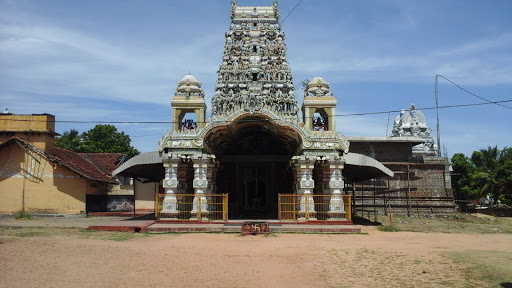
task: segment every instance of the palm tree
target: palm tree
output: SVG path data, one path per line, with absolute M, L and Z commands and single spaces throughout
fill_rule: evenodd
M 80 136 L 78 131 L 74 129 L 70 129 L 69 133 L 68 131 L 67 131 L 62 134 L 62 136 L 58 137 L 55 142 L 55 146 L 59 147 L 60 148 L 78 152 L 79 147 L 81 143 L 81 136 Z
M 489 147 L 486 149 L 481 149 L 472 153 L 471 160 L 476 168 L 473 178 L 481 196 L 492 195 L 494 205 L 501 195 L 503 195 L 509 190 L 506 178 L 502 177 L 499 172 L 504 164 L 509 149 L 498 150 L 497 146 L 493 147 Z

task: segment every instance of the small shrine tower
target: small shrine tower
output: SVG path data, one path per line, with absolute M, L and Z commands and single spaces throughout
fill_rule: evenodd
M 314 131 L 336 131 L 335 122 L 335 111 L 337 102 L 330 89 L 329 88 L 329 84 L 322 77 L 316 77 L 307 83 L 304 93 L 304 100 L 302 108 L 303 116 L 303 121 L 307 130 Z
M 205 117 L 206 105 L 204 99 L 204 93 L 201 87 L 201 83 L 193 76 L 187 73 L 179 82 L 174 96 L 171 100 L 172 117 L 171 132 L 177 132 L 205 127 Z M 196 115 L 196 119 L 185 119 L 186 113 L 193 113 Z

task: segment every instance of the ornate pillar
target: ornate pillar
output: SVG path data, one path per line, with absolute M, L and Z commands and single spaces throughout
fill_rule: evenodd
M 299 207 L 298 212 L 299 220 L 307 221 L 308 220 L 316 220 L 316 216 L 315 205 L 313 197 L 314 181 L 312 177 L 314 166 L 315 159 L 311 159 L 307 156 L 302 156 L 298 157 L 297 162 L 300 178 L 298 188 Z
M 176 193 L 178 186 L 178 181 L 177 177 L 178 169 L 178 163 L 179 159 L 169 159 L 169 162 L 164 162 L 165 172 L 165 178 L 163 181 L 163 186 L 165 189 L 165 195 L 162 206 L 162 210 L 160 212 L 161 218 L 168 219 L 178 219 L 179 210 L 178 212 Z
M 206 156 L 205 154 L 202 154 L 194 157 L 193 162 L 194 174 L 193 187 L 195 191 L 195 194 L 193 202 L 193 207 L 191 211 L 191 219 L 196 220 L 208 220 L 208 203 L 207 198 L 205 195 L 208 191 L 208 186 L 209 186 L 207 174 L 210 170 L 210 174 L 213 169 L 207 169 L 213 164 L 209 164 L 210 160 Z
M 337 157 L 333 160 L 329 161 L 330 175 L 329 185 L 331 196 L 328 214 L 328 220 L 334 221 L 335 220 L 345 220 L 345 210 L 343 198 L 342 194 L 343 194 L 344 183 L 342 175 L 342 171 L 344 167 L 344 162 L 341 158 Z

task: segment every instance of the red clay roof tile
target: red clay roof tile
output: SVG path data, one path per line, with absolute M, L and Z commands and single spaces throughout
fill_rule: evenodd
M 119 181 L 111 176 L 111 174 L 119 165 L 118 160 L 122 153 L 80 153 L 55 147 L 52 151 L 42 151 L 32 145 L 27 141 L 17 137 L 13 137 L 5 142 L 0 144 L 0 148 L 4 147 L 12 142 L 16 142 L 25 149 L 31 149 L 45 155 L 49 161 L 56 163 L 63 166 L 88 179 L 98 181 L 114 183 Z

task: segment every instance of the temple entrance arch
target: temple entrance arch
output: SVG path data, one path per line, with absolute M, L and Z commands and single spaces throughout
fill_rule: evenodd
M 278 219 L 278 193 L 294 194 L 294 177 L 292 169 L 289 165 L 291 158 L 300 152 L 301 140 L 299 133 L 291 127 L 280 125 L 262 113 L 255 113 L 243 115 L 223 125 L 218 125 L 207 132 L 204 138 L 207 153 L 215 155 L 220 164 L 216 180 L 218 193 L 227 193 L 229 201 L 229 219 Z

